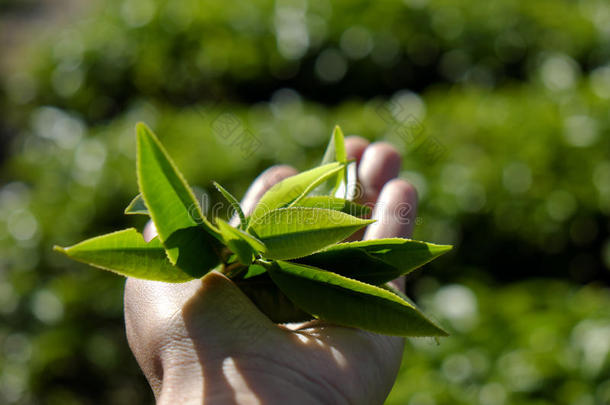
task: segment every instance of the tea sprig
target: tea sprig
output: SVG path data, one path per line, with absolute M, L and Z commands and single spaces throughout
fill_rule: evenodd
M 76 260 L 129 277 L 177 283 L 203 277 L 212 270 L 218 270 L 234 281 L 262 312 L 275 322 L 301 321 L 314 318 L 389 335 L 410 336 L 444 336 L 446 332 L 430 320 L 405 296 L 389 287 L 388 282 L 410 272 L 450 250 L 451 246 L 434 244 L 407 239 L 391 238 L 353 242 L 342 242 L 355 232 L 375 221 L 364 218 L 370 213 L 370 208 L 336 195 L 342 186 L 349 196 L 348 167 L 343 135 L 339 127 L 335 128 L 321 165 L 278 182 L 266 192 L 248 217 L 244 214 L 237 199 L 219 184 L 213 183 L 239 216 L 239 226 L 233 226 L 219 218 L 209 219 L 205 217 L 188 184 L 153 132 L 145 124 L 138 124 L 136 129 L 137 141 L 137 175 L 140 192 L 126 208 L 125 213 L 147 215 L 154 222 L 158 235 L 149 242 L 134 228 L 95 237 L 66 248 L 55 248 Z

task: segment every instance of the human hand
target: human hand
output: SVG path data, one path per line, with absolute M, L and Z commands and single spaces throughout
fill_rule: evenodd
M 394 383 L 401 361 L 404 342 L 402 338 L 386 336 L 316 321 L 296 325 L 278 325 L 271 322 L 229 279 L 217 272 L 212 272 L 200 279 L 181 284 L 173 284 L 129 278 L 125 288 L 125 321 L 129 345 L 153 390 L 158 404 L 230 404 L 285 403 L 374 404 L 383 402 Z M 358 175 L 363 191 L 362 202 L 375 205 L 372 216 L 379 221 L 368 226 L 362 238 L 410 237 L 414 223 L 417 200 L 415 189 L 406 182 L 395 178 L 400 170 L 400 156 L 394 148 L 384 143 L 370 144 L 360 137 L 347 137 L 346 142 L 348 157 L 358 161 Z M 267 189 L 280 180 L 296 173 L 290 166 L 277 166 L 267 170 L 257 178 L 248 191 L 242 203 L 243 210 L 248 214 Z M 144 236 L 152 239 L 154 230 L 149 227 Z M 401 279 L 394 282 L 400 287 Z

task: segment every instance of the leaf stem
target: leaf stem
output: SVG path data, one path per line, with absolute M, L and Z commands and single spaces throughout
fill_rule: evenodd
M 230 279 L 233 280 L 241 275 L 248 267 L 236 261 L 236 262 L 229 264 L 224 264 L 220 272 Z
M 267 260 L 260 258 L 256 259 L 255 258 L 254 264 L 256 264 L 260 265 L 266 269 L 269 269 L 272 265 L 273 261 Z

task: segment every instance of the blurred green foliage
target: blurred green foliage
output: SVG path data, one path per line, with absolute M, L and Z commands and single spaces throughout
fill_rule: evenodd
M 452 337 L 436 345 L 433 340 L 410 339 L 398 380 L 388 400 L 387 404 L 521 404 L 525 405 L 560 404 L 605 404 L 610 402 L 610 365 L 606 357 L 610 340 L 610 297 L 607 289 L 592 287 L 575 287 L 559 281 L 528 281 L 505 286 L 491 287 L 472 280 L 441 286 L 435 280 L 423 278 L 419 283 L 422 298 L 420 302 L 436 314 L 443 324 L 451 328 Z
M 603 1 L 539 1 L 501 0 L 483 4 L 473 0 L 457 3 L 444 0 L 388 0 L 373 2 L 282 0 L 237 1 L 228 6 L 209 0 L 111 0 L 91 5 L 95 10 L 56 35 L 41 40 L 29 52 L 25 52 L 15 74 L 7 78 L 8 90 L 18 102 L 38 104 L 52 104 L 78 112 L 88 121 L 94 122 L 120 112 L 134 98 L 145 97 L 181 105 L 219 96 L 245 101 L 265 99 L 279 86 L 294 88 L 309 99 L 340 101 L 350 96 L 366 97 L 392 93 L 399 88 L 422 89 L 438 82 L 468 82 L 487 87 L 540 76 L 553 87 L 567 86 L 578 76 L 606 63 L 610 54 L 608 43 L 608 4 Z
M 437 344 L 412 339 L 398 381 L 387 403 L 430 404 L 603 404 L 610 401 L 610 322 L 608 285 L 610 281 L 610 7 L 605 1 L 544 1 L 450 2 L 439 0 L 388 0 L 366 3 L 293 0 L 240 2 L 229 5 L 208 1 L 127 1 L 94 2 L 87 16 L 12 53 L 14 59 L 0 80 L 0 144 L 0 403 L 149 403 L 152 396 L 128 349 L 122 325 L 122 278 L 72 263 L 51 251 L 52 244 L 69 245 L 86 237 L 130 226 L 143 227 L 143 218 L 122 216 L 122 211 L 136 192 L 133 125 L 140 120 L 150 123 L 191 183 L 210 206 L 218 199 L 210 181 L 222 182 L 235 194 L 241 196 L 257 173 L 273 163 L 290 163 L 301 170 L 317 163 L 333 125 L 340 124 L 346 133 L 394 143 L 404 155 L 403 175 L 417 186 L 421 200 L 415 238 L 457 245 L 453 254 L 426 268 L 426 277 L 413 277 L 407 284 L 418 301 L 454 333 Z

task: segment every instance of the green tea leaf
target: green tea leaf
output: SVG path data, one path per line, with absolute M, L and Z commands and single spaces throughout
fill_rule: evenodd
M 270 320 L 277 323 L 300 322 L 311 320 L 312 316 L 298 307 L 289 299 L 285 295 L 271 279 L 264 270 L 262 273 L 240 280 L 235 281 L 236 285 L 248 296 L 258 309 L 270 318 Z M 251 267 L 260 268 L 257 264 Z M 252 273 L 260 271 L 256 268 Z M 248 273 L 251 273 L 249 268 Z
M 340 211 L 357 217 L 362 217 L 370 215 L 371 211 L 370 207 L 353 202 L 342 198 L 326 196 L 310 196 L 304 198 L 294 205 L 300 207 L 322 208 Z
M 244 265 L 248 265 L 252 263 L 254 259 L 254 251 L 250 245 L 242 239 L 230 233 L 225 229 L 221 228 L 221 233 L 225 239 L 225 243 L 230 250 L 236 255 L 239 262 Z
M 375 221 L 357 218 L 341 212 L 327 209 L 294 207 L 295 208 L 283 208 L 272 211 L 255 222 L 249 222 L 255 235 L 265 244 L 267 250 L 265 257 L 272 259 L 290 259 L 305 256 L 346 238 L 359 229 Z
M 193 274 L 171 264 L 168 259 L 163 244 L 156 238 L 147 243 L 135 228 L 128 229 L 88 239 L 73 246 L 66 248 L 56 246 L 55 249 L 78 261 L 125 276 L 143 279 L 170 282 L 185 282 L 201 276 L 201 274 Z
M 156 137 L 145 124 L 139 123 L 137 127 L 137 168 L 139 188 L 158 232 L 159 238 L 166 248 L 167 254 L 172 264 L 176 264 L 192 272 L 199 272 L 203 268 L 211 269 L 219 263 L 219 257 L 216 252 L 219 245 L 215 239 L 220 239 L 219 233 L 203 215 L 199 206 L 190 188 Z
M 217 182 L 212 182 L 216 188 L 224 197 L 229 203 L 239 216 L 240 222 L 240 228 L 245 229 L 247 225 L 246 218 L 237 199 L 223 187 Z
M 364 329 L 370 331 L 389 335 L 408 336 L 446 336 L 447 333 L 428 319 L 415 307 L 392 292 L 316 268 L 278 260 L 268 267 L 268 273 L 272 279 L 290 300 L 303 310 L 319 319 L 346 326 Z
M 229 224 L 221 219 L 217 218 L 218 223 L 222 223 L 225 227 L 230 227 L 232 232 L 239 237 L 245 241 L 256 251 L 262 253 L 266 253 L 266 247 L 264 243 L 251 234 L 234 227 Z
M 203 215 L 199 205 L 187 183 L 161 144 L 156 137 L 144 123 L 138 123 L 137 128 L 137 162 L 138 182 L 142 195 L 154 221 L 161 240 L 164 240 L 177 230 L 200 224 L 212 234 L 219 234 Z
M 226 222 L 220 219 L 217 219 L 217 223 L 223 239 L 225 243 L 233 253 L 237 255 L 239 262 L 245 265 L 251 264 L 256 251 L 265 252 L 265 246 L 262 242 L 251 235 L 245 232 L 235 228 Z
M 415 303 L 400 290 L 395 287 L 390 283 L 389 282 L 381 285 L 379 285 L 379 287 L 386 290 L 391 292 L 410 304 L 411 305 L 415 307 L 417 307 Z
M 128 215 L 137 214 L 146 215 L 150 214 L 144 200 L 139 193 L 130 203 L 125 210 L 124 213 Z
M 205 231 L 201 226 L 195 226 L 187 228 L 180 229 L 171 234 L 163 243 L 168 258 L 176 257 L 176 261 L 175 265 L 190 273 L 202 276 L 217 266 L 220 262 L 220 255 L 219 253 L 221 246 L 218 240 Z
M 324 165 L 333 162 L 337 162 L 344 163 L 347 161 L 347 157 L 344 140 L 344 136 L 342 131 L 338 125 L 334 129 L 334 130 L 322 160 L 321 165 Z
M 299 197 L 303 197 L 305 191 L 310 190 L 318 185 L 331 175 L 341 170 L 343 164 L 335 162 L 309 170 L 287 178 L 277 183 L 268 190 L 261 198 L 251 215 L 249 221 L 249 227 L 252 222 L 256 222 L 266 214 L 275 209 L 283 207 L 289 204 Z
M 300 202 L 304 198 L 312 192 L 316 187 L 335 175 L 337 173 L 341 172 L 344 168 L 340 167 L 335 170 L 325 173 L 311 183 L 294 201 L 287 206 L 289 207 L 294 206 Z
M 407 239 L 395 238 L 372 240 L 336 244 L 314 254 L 295 260 L 300 263 L 325 269 L 341 275 L 362 281 L 370 284 L 379 285 L 408 273 L 449 251 L 452 247 L 448 245 L 439 245 Z
M 247 272 L 243 275 L 243 279 L 246 279 L 250 278 L 266 273 L 266 269 L 262 266 L 257 264 L 253 264 L 248 267 L 248 268 Z
M 338 173 L 336 180 L 335 185 L 331 192 L 331 195 L 334 195 L 340 187 L 342 183 L 347 182 L 347 157 L 344 140 L 344 135 L 342 131 L 338 125 L 334 129 L 332 137 L 334 141 L 335 153 L 335 158 L 337 162 L 345 163 L 345 165 L 340 173 Z M 346 185 L 346 196 L 347 194 L 347 183 Z
M 335 149 L 335 158 L 337 162 L 347 163 L 347 155 L 345 146 L 344 135 L 340 127 L 336 125 L 333 132 L 334 145 Z
M 333 162 L 347 163 L 347 156 L 343 133 L 339 126 L 336 125 L 322 160 L 322 164 L 327 164 Z M 343 170 L 338 173 L 334 182 L 329 180 L 320 185 L 315 191 L 315 195 L 329 195 L 334 196 L 341 184 L 347 181 L 347 164 Z M 347 193 L 347 186 L 346 188 L 346 195 Z

